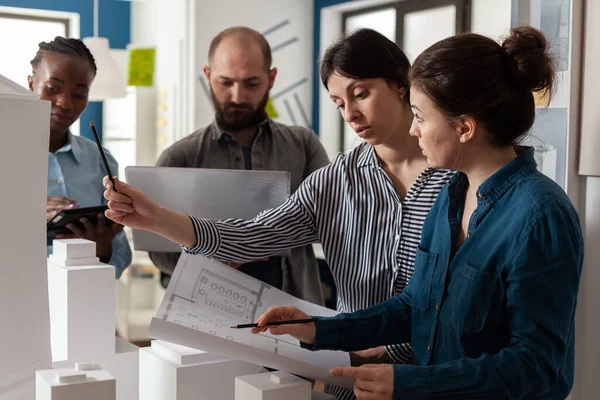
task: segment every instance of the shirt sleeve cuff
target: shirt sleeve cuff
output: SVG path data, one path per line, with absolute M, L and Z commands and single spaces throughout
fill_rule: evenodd
M 424 400 L 426 395 L 427 379 L 427 367 L 412 365 L 407 365 L 397 364 L 393 366 L 394 370 L 394 399 Z
M 315 342 L 314 344 L 308 344 L 301 342 L 301 347 L 312 351 L 332 349 L 333 350 L 340 348 L 340 339 L 339 332 L 345 328 L 347 324 L 345 321 L 341 321 L 335 318 L 316 317 L 315 325 L 316 329 Z
M 214 255 L 219 250 L 221 243 L 221 236 L 215 223 L 211 220 L 198 218 L 193 216 L 189 216 L 193 226 L 196 237 L 196 245 L 192 247 L 181 246 L 184 251 L 191 254 L 201 254 L 210 257 Z
M 118 279 L 121 277 L 123 271 L 131 264 L 132 260 L 132 256 L 131 249 L 125 234 L 122 230 L 114 238 L 112 242 L 112 253 L 110 259 L 105 263 L 115 267 L 115 278 Z

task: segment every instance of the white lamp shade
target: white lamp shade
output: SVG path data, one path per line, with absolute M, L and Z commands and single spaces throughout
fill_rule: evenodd
M 109 42 L 107 38 L 99 37 L 89 37 L 83 39 L 84 44 L 87 46 L 94 57 L 97 68 L 97 74 L 92 84 L 89 96 L 89 100 L 96 101 L 101 101 L 106 99 L 126 97 L 126 84 L 124 75 L 119 68 L 117 62 L 111 55 L 109 51 Z

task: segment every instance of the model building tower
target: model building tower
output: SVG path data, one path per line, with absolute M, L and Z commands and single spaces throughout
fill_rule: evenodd
M 150 347 L 140 348 L 139 355 L 140 375 L 139 388 L 140 400 L 233 400 L 235 391 L 235 378 L 242 375 L 255 374 L 263 371 L 262 367 L 241 361 L 228 359 L 217 355 L 163 341 L 155 340 Z
M 2 326 L 0 330 L 0 397 L 13 400 L 32 399 L 35 395 L 35 369 L 51 368 L 46 261 L 46 237 L 45 216 L 47 181 L 50 105 L 49 101 L 40 101 L 33 93 L 0 75 L 0 132 L 10 139 L 10 145 L 0 146 L 0 168 L 3 172 L 3 194 L 0 198 L 0 206 L 3 211 L 0 233 L 0 295 L 3 305 L 0 309 L 0 319 Z
M 73 364 L 81 360 L 87 360 L 100 365 L 117 380 L 116 400 L 134 400 L 138 398 L 138 382 L 139 378 L 138 359 L 138 348 L 123 339 L 115 337 L 116 316 L 115 307 L 115 270 L 113 266 L 100 263 L 96 255 L 96 243 L 83 239 L 62 239 L 53 241 L 53 253 L 48 259 L 48 283 L 51 325 L 51 335 L 53 366 L 58 369 L 73 368 Z
M 275 371 L 259 374 L 237 377 L 235 381 L 235 400 L 311 400 L 312 394 L 311 383 L 296 376 L 282 371 Z
M 48 283 L 51 326 L 52 361 L 75 360 L 99 360 L 107 355 L 115 353 L 115 272 L 114 267 L 99 262 L 96 256 L 96 243 L 83 239 L 62 239 L 53 241 L 53 253 L 48 260 Z

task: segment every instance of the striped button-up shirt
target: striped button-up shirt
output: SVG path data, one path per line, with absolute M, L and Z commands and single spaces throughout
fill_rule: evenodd
M 402 200 L 398 195 L 391 180 L 382 167 L 372 146 L 364 143 L 345 155 L 339 154 L 332 163 L 309 176 L 292 196 L 279 207 L 265 211 L 252 220 L 231 219 L 216 221 L 191 217 L 197 234 L 197 246 L 184 250 L 195 254 L 199 253 L 225 261 L 246 262 L 275 254 L 287 248 L 320 242 L 334 278 L 338 292 L 338 312 L 351 312 L 374 305 L 400 293 L 412 275 L 416 250 L 419 245 L 422 225 L 439 192 L 453 175 L 452 171 L 427 169 L 421 173 Z M 408 344 L 386 347 L 394 362 L 411 362 L 412 353 Z

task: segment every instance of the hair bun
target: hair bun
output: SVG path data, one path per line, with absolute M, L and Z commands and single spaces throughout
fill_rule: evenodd
M 555 72 L 556 68 L 555 58 L 550 53 L 550 47 L 548 42 L 542 32 L 529 26 L 523 26 L 511 29 L 509 36 L 502 43 L 502 48 L 507 55 L 508 61 L 508 78 L 513 86 L 523 88 L 532 91 L 544 91 L 552 95 L 556 78 Z

